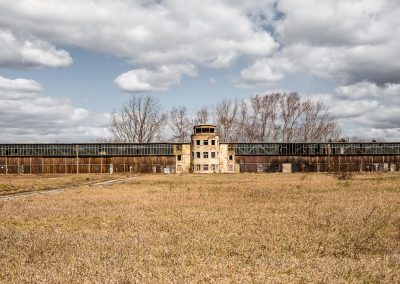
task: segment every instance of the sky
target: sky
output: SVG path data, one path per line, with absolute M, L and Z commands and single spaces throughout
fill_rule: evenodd
M 204 105 L 210 106 L 226 98 L 246 99 L 255 94 L 296 91 L 304 98 L 323 100 L 342 128 L 344 137 L 358 136 L 367 141 L 378 138 L 387 141 L 400 141 L 400 3 L 396 0 L 263 0 L 256 1 L 222 0 L 114 0 L 0 0 L 0 143 L 75 142 L 89 142 L 110 137 L 110 114 L 133 96 L 140 94 L 158 97 L 165 112 L 175 106 L 186 106 L 192 115 Z

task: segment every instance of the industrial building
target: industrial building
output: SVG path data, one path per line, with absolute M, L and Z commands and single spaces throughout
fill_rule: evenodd
M 196 125 L 194 129 L 190 143 L 94 143 L 69 144 L 0 144 L 0 174 L 40 174 L 83 173 L 122 173 L 126 172 L 139 173 L 229 173 L 252 172 L 330 172 L 342 170 L 366 172 L 371 171 L 400 171 L 400 143 L 382 143 L 378 142 L 362 143 L 227 143 L 221 143 L 215 125 Z

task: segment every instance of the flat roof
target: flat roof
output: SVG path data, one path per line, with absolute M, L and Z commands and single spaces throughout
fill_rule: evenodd
M 210 124 L 198 124 L 200 125 L 196 125 L 192 128 L 208 128 L 213 127 L 214 128 L 217 126 Z

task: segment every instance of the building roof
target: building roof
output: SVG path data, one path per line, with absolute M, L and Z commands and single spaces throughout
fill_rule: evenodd
M 211 127 L 216 128 L 216 126 L 211 124 L 200 124 L 196 125 L 192 128 L 209 128 Z

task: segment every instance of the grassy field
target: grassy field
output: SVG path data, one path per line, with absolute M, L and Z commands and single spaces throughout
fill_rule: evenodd
M 150 282 L 168 283 L 173 282 L 274 282 L 282 283 L 331 282 L 400 283 L 400 174 L 372 174 L 358 175 L 353 181 L 338 181 L 331 176 L 319 174 L 239 174 L 235 175 L 142 175 L 122 185 L 113 185 L 96 189 L 86 186 L 71 191 L 0 201 L 0 283 L 30 282 L 63 283 L 101 282 L 111 283 Z M 0 177 L 0 183 L 4 183 L 4 177 Z
M 82 185 L 114 179 L 124 177 L 124 175 L 93 174 L 91 175 L 87 174 L 71 175 L 64 175 L 44 175 L 40 176 L 30 175 L 0 175 L 0 196 L 12 193 L 37 191 L 57 188 L 78 186 Z

